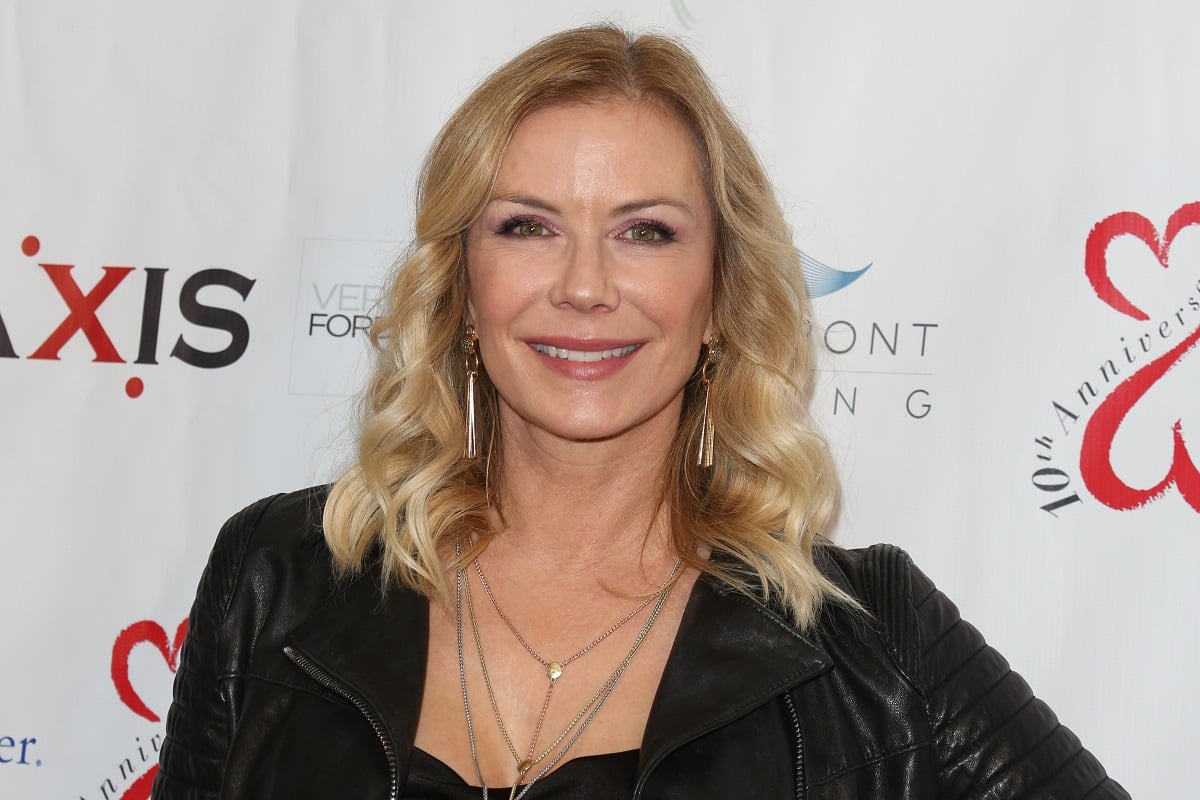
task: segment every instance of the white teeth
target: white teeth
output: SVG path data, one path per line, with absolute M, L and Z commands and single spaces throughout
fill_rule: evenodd
M 540 344 L 531 345 L 536 351 L 555 358 L 578 362 L 596 362 L 606 359 L 626 356 L 634 351 L 639 345 L 631 345 L 619 348 L 595 351 L 573 350 Z

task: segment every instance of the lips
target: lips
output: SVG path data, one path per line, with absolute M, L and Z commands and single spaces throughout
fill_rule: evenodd
M 575 349 L 536 342 L 530 345 L 535 351 L 550 357 L 575 362 L 597 362 L 614 358 L 621 358 L 627 356 L 636 350 L 641 345 L 635 344 L 609 348 L 595 349 Z

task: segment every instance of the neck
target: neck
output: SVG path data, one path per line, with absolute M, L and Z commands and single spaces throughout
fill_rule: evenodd
M 668 440 L 649 442 L 612 441 L 583 443 L 551 441 L 518 434 L 505 436 L 504 466 L 500 477 L 503 522 L 488 549 L 486 561 L 501 569 L 506 565 L 518 565 L 526 577 L 575 581 L 586 575 L 617 591 L 642 592 L 655 588 L 665 578 L 676 558 L 669 540 L 669 519 L 661 499 Z

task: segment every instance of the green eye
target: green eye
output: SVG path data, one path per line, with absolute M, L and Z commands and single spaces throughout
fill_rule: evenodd
M 652 227 L 648 225 L 635 225 L 628 230 L 628 238 L 639 241 L 650 241 L 654 240 L 658 232 Z
M 535 237 L 545 235 L 545 226 L 540 223 L 531 221 L 527 221 L 519 224 L 516 229 L 518 235 L 524 237 Z

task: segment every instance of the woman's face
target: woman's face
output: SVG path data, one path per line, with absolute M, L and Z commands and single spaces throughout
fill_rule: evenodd
M 591 104 L 550 107 L 531 114 L 517 127 L 503 159 L 492 196 L 468 234 L 469 316 L 477 331 L 482 362 L 499 395 L 504 435 L 591 442 L 625 436 L 628 443 L 669 441 L 677 430 L 684 386 L 711 331 L 714 235 L 710 208 L 691 137 L 674 117 L 652 106 L 624 99 Z

